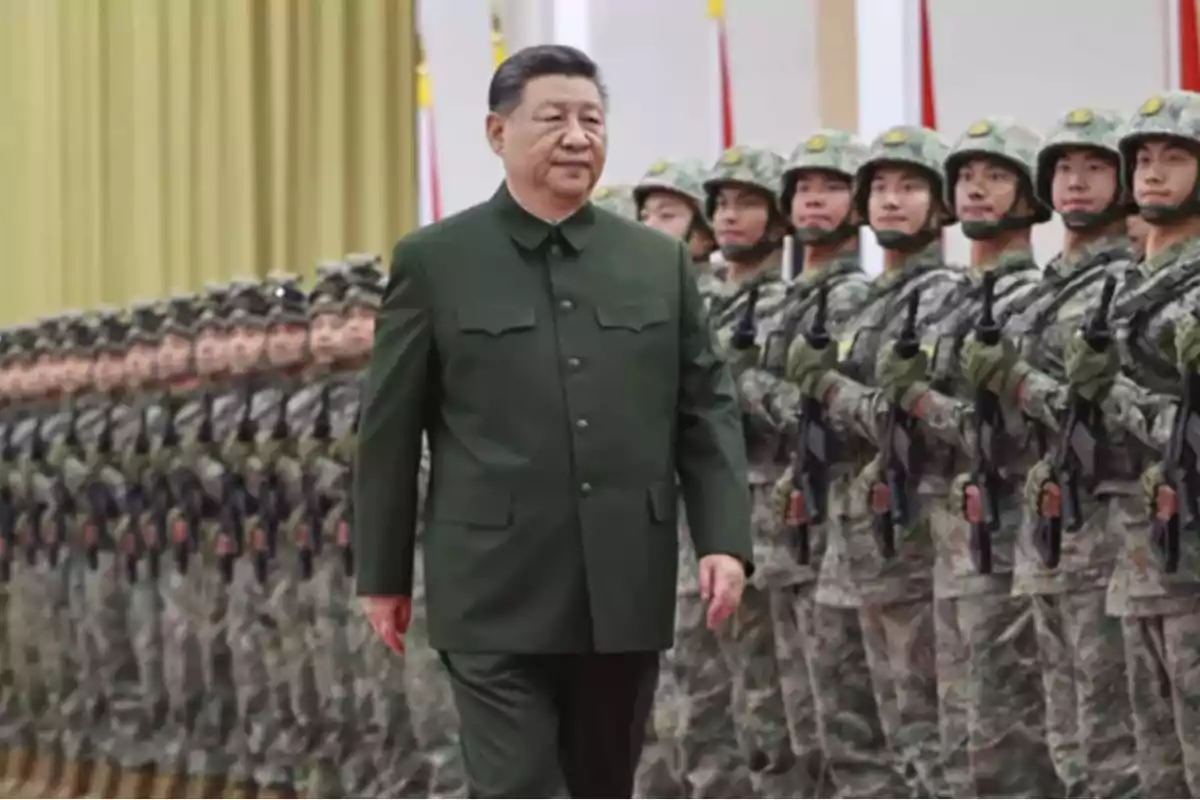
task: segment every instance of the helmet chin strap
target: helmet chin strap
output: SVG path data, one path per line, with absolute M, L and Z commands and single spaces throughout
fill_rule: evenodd
M 858 231 L 858 225 L 851 222 L 852 213 L 848 211 L 842 221 L 835 228 L 828 229 L 817 227 L 810 227 L 796 228 L 794 236 L 795 240 L 804 245 L 817 246 L 828 246 L 839 245 L 856 235 Z
M 720 250 L 725 260 L 733 263 L 744 264 L 761 262 L 776 249 L 782 247 L 782 239 L 774 239 L 765 233 L 758 241 L 750 244 L 734 244 L 721 246 Z
M 877 242 L 883 249 L 908 253 L 913 253 L 925 248 L 938 237 L 940 230 L 934 223 L 936 204 L 931 203 L 925 220 L 920 229 L 913 233 L 908 233 L 903 231 L 871 228 Z

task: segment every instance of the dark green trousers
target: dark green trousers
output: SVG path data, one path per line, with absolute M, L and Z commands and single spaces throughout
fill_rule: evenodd
M 607 654 L 531 655 L 444 652 L 440 655 L 449 673 L 460 718 L 463 759 L 472 797 L 508 797 L 531 798 L 563 796 L 620 798 L 632 796 L 634 774 L 640 756 L 658 675 L 658 652 Z

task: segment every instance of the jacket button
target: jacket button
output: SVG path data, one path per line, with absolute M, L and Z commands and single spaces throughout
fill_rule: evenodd
M 582 430 L 586 430 L 589 426 L 589 421 L 585 418 L 581 418 L 576 421 L 576 425 L 577 429 Z
M 585 482 L 580 485 L 580 490 L 581 494 L 585 495 L 589 495 L 592 490 L 592 486 L 589 482 Z

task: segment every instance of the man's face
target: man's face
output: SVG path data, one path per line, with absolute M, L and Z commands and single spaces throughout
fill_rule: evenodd
M 930 180 L 918 170 L 902 166 L 883 166 L 874 171 L 868 195 L 868 221 L 871 228 L 877 231 L 892 231 L 911 236 L 923 230 L 929 220 L 931 210 L 934 206 L 934 198 Z
M 766 235 L 770 219 L 770 202 L 763 194 L 748 187 L 736 185 L 724 185 L 717 190 L 713 222 L 714 234 L 719 247 L 754 245 Z
M 264 329 L 250 325 L 239 325 L 234 329 L 230 338 L 230 352 L 229 356 L 231 370 L 239 374 L 243 374 L 252 370 L 260 364 L 264 356 L 266 341 L 266 333 Z
M 102 390 L 108 390 L 114 388 L 123 382 L 125 375 L 125 352 L 101 351 L 97 356 L 94 368 L 94 376 L 97 387 Z
M 1020 186 L 1020 177 L 1014 169 L 994 159 L 980 157 L 968 160 L 959 170 L 955 182 L 955 202 L 957 215 L 962 222 L 995 222 L 1001 220 L 1011 211 L 1021 211 L 1018 205 Z
M 345 345 L 345 352 L 347 356 L 355 357 L 368 354 L 372 347 L 375 322 L 375 312 L 369 308 L 356 307 L 350 309 L 346 318 L 344 327 Z
M 269 330 L 267 335 L 266 346 L 267 357 L 271 365 L 278 367 L 296 364 L 303 360 L 307 344 L 308 332 L 306 326 L 290 323 L 273 325 Z
M 1074 148 L 1064 152 L 1055 163 L 1051 186 L 1052 199 L 1055 210 L 1060 213 L 1073 213 L 1096 214 L 1104 212 L 1118 195 L 1118 170 L 1114 161 L 1093 148 Z
M 38 357 L 37 363 L 38 381 L 44 388 L 51 389 L 60 387 L 63 377 L 63 359 L 56 354 L 50 353 Z
M 132 381 L 138 383 L 144 383 L 153 378 L 157 351 L 155 346 L 142 343 L 132 345 L 124 357 L 124 373 Z
M 169 378 L 175 378 L 186 374 L 190 370 L 191 352 L 191 342 L 186 338 L 173 334 L 167 334 L 163 339 L 156 352 L 156 372 L 160 377 Z
M 647 195 L 641 209 L 640 219 L 647 226 L 681 240 L 689 235 L 696 209 L 693 204 L 677 193 L 665 190 L 652 192 Z
M 339 356 L 343 347 L 342 343 L 345 337 L 345 330 L 342 318 L 339 314 L 328 312 L 317 314 L 312 320 L 310 330 L 310 348 L 314 359 L 317 363 L 328 364 L 336 360 Z
M 597 85 L 587 78 L 550 75 L 532 79 L 525 85 L 520 104 L 506 116 L 490 112 L 487 121 L 487 135 L 493 151 L 502 158 L 506 174 L 518 184 L 537 191 L 546 192 L 560 199 L 582 204 L 590 195 L 602 175 L 606 154 L 606 126 L 603 102 Z
M 1197 158 L 1189 150 L 1170 139 L 1151 140 L 1143 143 L 1137 150 L 1134 174 L 1134 199 L 1139 206 L 1178 206 L 1187 201 L 1195 190 L 1197 178 Z
M 229 358 L 225 332 L 218 328 L 209 327 L 202 330 L 197 337 L 195 351 L 197 372 L 204 375 L 209 375 L 221 372 L 229 366 Z
M 832 231 L 846 221 L 851 211 L 852 202 L 851 181 L 842 175 L 823 170 L 806 170 L 798 174 L 792 197 L 790 222 L 798 229 L 818 229 Z

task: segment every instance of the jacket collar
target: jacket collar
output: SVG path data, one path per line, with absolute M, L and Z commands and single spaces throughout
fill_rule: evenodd
M 505 228 L 516 243 L 526 251 L 538 251 L 549 240 L 561 238 L 574 252 L 580 252 L 587 246 L 595 226 L 596 212 L 590 201 L 569 217 L 557 224 L 551 224 L 532 215 L 517 202 L 503 181 L 490 202 Z

